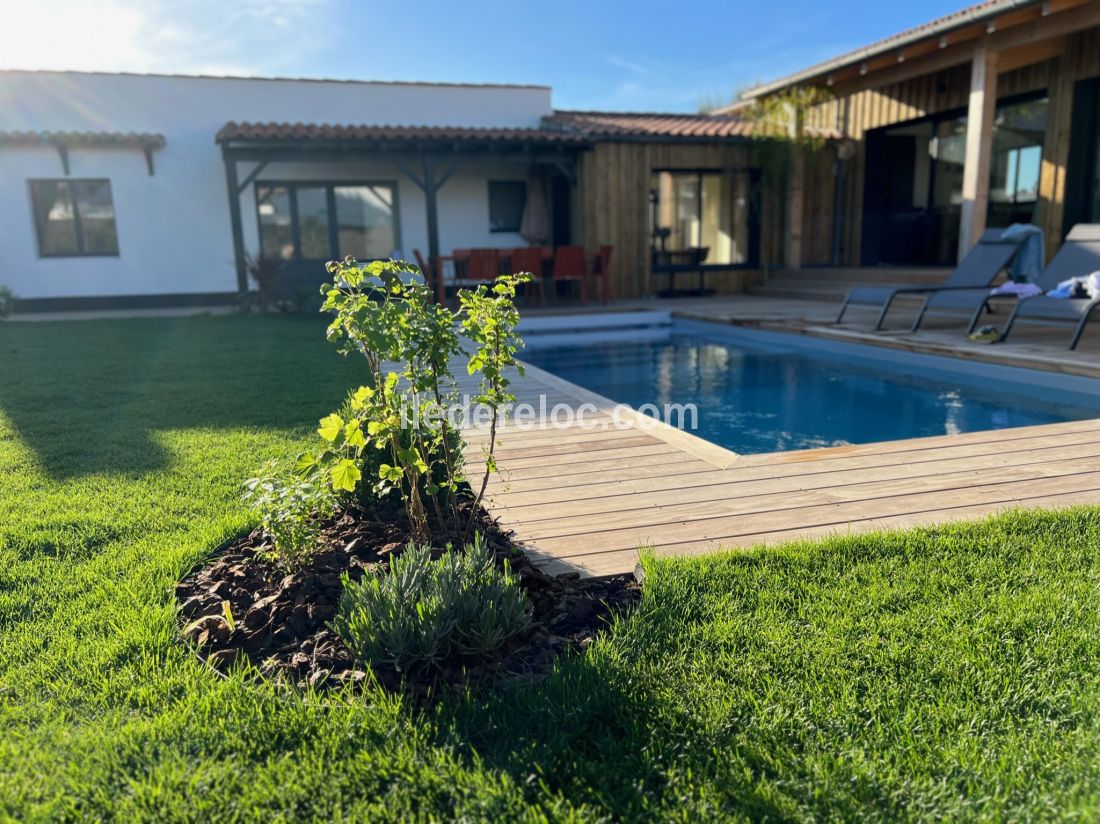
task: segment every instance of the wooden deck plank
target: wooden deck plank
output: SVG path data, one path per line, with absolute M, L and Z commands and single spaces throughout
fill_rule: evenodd
M 819 539 L 837 536 L 857 535 L 868 531 L 902 529 L 971 520 L 1019 507 L 1051 509 L 1080 504 L 1100 504 L 1100 490 L 1093 489 L 1018 498 L 1005 502 L 993 504 L 983 503 L 909 514 L 876 516 L 839 525 L 803 526 L 763 533 L 728 537 L 718 542 L 711 541 L 683 542 L 659 549 L 661 554 L 684 556 L 698 555 L 721 550 L 732 550 L 774 545 L 790 541 Z M 639 558 L 639 550 L 635 547 L 608 553 L 565 559 L 537 550 L 533 554 L 540 566 L 553 574 L 572 572 L 595 576 L 622 574 L 633 569 Z
M 587 489 L 615 482 L 619 479 L 641 480 L 672 476 L 682 477 L 722 471 L 688 454 L 674 459 L 664 460 L 658 459 L 645 464 L 634 465 L 629 473 L 609 472 L 606 467 L 592 466 L 580 460 L 568 470 L 539 474 L 524 478 L 522 473 L 514 473 L 505 466 L 501 475 L 493 477 L 491 487 L 495 495 L 543 494 L 556 490 Z M 594 495 L 600 494 L 597 490 L 590 493 Z
M 561 456 L 576 456 L 579 449 L 586 455 L 602 455 L 609 452 L 664 444 L 660 440 L 633 429 L 633 435 L 628 438 L 599 438 L 591 440 L 562 443 L 546 443 L 524 448 L 513 445 L 511 449 L 502 448 L 499 461 L 516 462 L 531 458 L 555 458 Z
M 862 484 L 825 487 L 793 493 L 784 492 L 747 495 L 701 501 L 670 496 L 665 503 L 641 509 L 621 509 L 592 516 L 569 516 L 542 520 L 509 518 L 509 524 L 534 543 L 546 538 L 599 534 L 621 530 L 640 530 L 670 526 L 693 528 L 710 520 L 721 520 L 730 516 L 771 515 L 782 518 L 787 512 L 837 503 L 863 503 L 868 505 L 889 498 L 939 492 L 952 498 L 983 486 L 1030 480 L 1036 480 L 1096 472 L 1100 464 L 1094 456 L 1003 468 L 996 475 L 996 480 L 986 483 L 983 477 L 967 470 L 914 478 L 883 480 Z
M 502 471 L 491 478 L 487 501 L 505 528 L 513 529 L 536 563 L 551 571 L 599 575 L 628 573 L 635 565 L 639 546 L 648 545 L 661 554 L 690 554 L 805 538 L 954 521 L 978 517 L 1015 506 L 1059 506 L 1083 502 L 1100 503 L 1100 419 L 771 454 L 737 456 L 682 432 L 643 428 L 644 421 L 612 419 L 613 402 L 533 368 L 513 385 L 517 400 L 540 410 L 540 393 L 545 394 L 547 411 L 558 403 L 573 409 L 590 402 L 597 411 L 586 416 L 586 424 L 522 426 L 508 420 L 499 427 L 498 460 Z M 479 427 L 466 429 L 468 471 L 477 473 L 489 430 Z M 474 383 L 463 380 L 461 389 L 469 393 Z
M 1049 449 L 1068 447 L 1100 448 L 1100 437 L 1089 434 L 1067 434 L 1052 441 L 1045 435 L 1035 437 L 1023 448 L 1006 449 L 1002 443 L 965 444 L 958 446 L 945 446 L 935 451 L 924 452 L 918 457 L 895 451 L 880 455 L 827 461 L 744 466 L 739 462 L 727 470 L 687 463 L 637 470 L 632 475 L 591 472 L 540 477 L 527 481 L 517 480 L 507 484 L 502 478 L 493 488 L 501 505 L 508 507 L 535 503 L 548 505 L 569 500 L 583 500 L 607 496 L 726 483 L 740 484 L 772 481 L 785 478 L 801 478 L 810 483 L 838 483 L 836 477 L 852 472 L 894 467 L 900 472 L 905 467 L 934 467 L 940 461 L 953 461 L 962 458 L 980 459 L 990 455 L 1002 455 L 1015 462 L 1034 452 L 1037 456 Z
M 1100 471 L 1092 469 L 1084 472 L 1049 477 L 1040 485 L 1032 478 L 1017 481 L 898 495 L 873 500 L 873 507 L 864 499 L 790 508 L 786 510 L 752 511 L 730 516 L 693 518 L 685 517 L 673 522 L 614 530 L 597 531 L 528 541 L 532 546 L 566 560 L 583 555 L 597 554 L 643 546 L 672 551 L 678 544 L 711 542 L 716 546 L 735 538 L 808 527 L 841 526 L 862 520 L 951 509 L 961 506 L 1009 503 L 1043 495 L 1095 491 L 1094 499 L 1100 502 Z
M 1085 459 L 1100 465 L 1100 447 L 1094 443 L 1005 454 L 1001 452 L 946 460 L 850 470 L 839 480 L 826 473 L 787 476 L 762 480 L 739 480 L 728 471 L 719 471 L 683 478 L 654 479 L 653 488 L 624 492 L 604 489 L 589 496 L 556 502 L 532 500 L 538 493 L 510 496 L 506 492 L 495 496 L 494 513 L 506 516 L 513 525 L 531 525 L 560 518 L 578 518 L 584 516 L 637 511 L 683 502 L 700 503 L 712 501 L 795 495 L 822 489 L 858 489 L 885 483 L 913 481 L 921 478 L 954 476 L 961 473 L 980 481 L 984 471 Z M 513 497 L 521 498 L 522 503 L 512 503 Z
M 560 473 L 576 463 L 585 465 L 602 464 L 612 464 L 617 461 L 628 461 L 633 458 L 661 455 L 677 455 L 681 454 L 676 448 L 655 439 L 649 442 L 621 447 L 612 447 L 602 450 L 589 460 L 586 453 L 580 457 L 575 453 L 563 455 L 540 455 L 510 459 L 507 467 L 501 467 L 503 473 L 542 468 L 550 469 Z
M 901 452 L 918 452 L 946 447 L 983 443 L 995 443 L 1004 445 L 1020 440 L 1031 440 L 1037 437 L 1057 437 L 1064 434 L 1086 433 L 1100 439 L 1100 421 L 1086 420 L 1027 427 L 1018 427 L 902 440 L 794 451 L 743 456 L 739 463 L 746 466 L 764 464 L 802 463 L 808 461 L 834 460 L 863 456 L 878 456 Z

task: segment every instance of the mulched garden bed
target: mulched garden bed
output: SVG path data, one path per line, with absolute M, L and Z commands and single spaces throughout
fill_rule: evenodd
M 404 550 L 409 540 L 409 524 L 400 510 L 368 511 L 351 504 L 326 523 L 318 550 L 304 567 L 288 574 L 274 565 L 264 553 L 270 541 L 259 528 L 222 546 L 209 561 L 176 586 L 185 637 L 208 663 L 222 671 L 245 659 L 276 680 L 299 687 L 333 688 L 369 680 L 365 667 L 354 661 L 341 639 L 326 625 L 335 615 L 342 588 L 340 578 L 343 572 L 355 581 L 367 574 L 386 574 L 389 556 Z M 488 655 L 444 661 L 429 670 L 403 674 L 383 664 L 370 667 L 378 681 L 386 690 L 406 690 L 419 700 L 429 700 L 447 691 L 479 687 L 507 678 L 544 678 L 559 654 L 585 648 L 613 613 L 629 609 L 640 597 L 640 587 L 630 575 L 598 580 L 580 580 L 576 574 L 549 576 L 538 569 L 522 554 L 515 551 L 509 535 L 482 510 L 477 525 L 502 565 L 506 557 L 532 605 L 533 627 Z M 441 546 L 448 542 L 437 534 L 432 545 Z

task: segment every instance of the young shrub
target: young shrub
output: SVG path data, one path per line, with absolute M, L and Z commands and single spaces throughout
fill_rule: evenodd
M 520 318 L 514 302 L 517 286 L 534 280 L 528 272 L 515 275 L 501 275 L 490 286 L 480 285 L 474 290 L 462 290 L 459 295 L 462 312 L 461 329 L 475 346 L 467 365 L 468 374 L 479 376 L 478 391 L 473 400 L 489 409 L 491 414 L 489 441 L 485 451 L 486 466 L 464 535 L 464 540 L 473 526 L 477 510 L 483 498 L 491 474 L 497 471 L 495 454 L 498 425 L 503 411 L 508 404 L 515 401 L 508 370 L 514 368 L 521 377 L 525 371 L 515 355 L 525 345 L 516 331 Z
M 0 285 L 0 320 L 7 318 L 13 312 L 16 299 L 15 293 L 7 286 Z
M 243 499 L 253 512 L 259 516 L 263 529 L 273 541 L 273 560 L 284 569 L 296 569 L 306 560 L 316 544 L 322 519 L 332 512 L 332 495 L 329 489 L 312 477 L 290 476 L 277 473 L 270 463 L 265 469 L 265 474 L 247 481 L 244 485 Z
M 447 531 L 447 519 L 438 493 L 453 493 L 462 481 L 460 455 L 451 451 L 454 436 L 441 412 L 456 390 L 447 364 L 460 350 L 452 315 L 434 301 L 433 291 L 420 281 L 416 268 L 402 261 L 377 261 L 363 265 L 351 258 L 327 264 L 334 281 L 321 289 L 326 298 L 322 310 L 333 314 L 327 335 L 346 353 L 359 352 L 366 358 L 373 379 L 371 387 L 361 387 L 351 397 L 353 419 L 335 413 L 322 420 L 319 434 L 337 451 L 349 446 L 357 452 L 342 459 L 333 470 L 332 486 L 353 492 L 363 476 L 355 464 L 368 442 L 390 454 L 371 479 L 383 495 L 389 488 L 400 490 L 416 541 L 425 543 L 429 539 L 427 501 L 443 532 Z M 436 473 L 432 453 L 443 453 L 442 473 Z
M 256 285 L 256 299 L 258 308 L 261 313 L 266 313 L 276 300 L 279 278 L 284 267 L 285 261 L 272 255 L 261 253 L 254 255 L 245 255 L 245 268 L 248 276 Z
M 344 640 L 353 655 L 362 662 L 393 664 L 400 672 L 436 664 L 454 654 L 478 654 L 488 652 L 529 627 L 531 619 L 526 597 L 509 568 L 498 569 L 492 553 L 478 537 L 463 553 L 448 551 L 433 561 L 430 548 L 410 545 L 403 554 L 391 560 L 388 572 L 353 582 L 344 577 L 344 589 L 332 628 Z

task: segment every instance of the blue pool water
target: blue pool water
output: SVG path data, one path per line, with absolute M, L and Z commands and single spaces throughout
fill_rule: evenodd
M 523 360 L 634 409 L 644 404 L 695 403 L 698 407 L 698 436 L 739 453 L 760 453 L 988 430 L 1097 417 L 1096 396 L 1052 387 L 1054 376 L 1042 375 L 1042 385 L 1025 381 L 1030 371 L 964 364 L 954 372 L 945 358 L 874 353 L 865 358 L 850 353 L 877 348 L 833 345 L 829 352 L 814 351 L 829 345 L 812 338 L 747 332 L 699 332 L 710 324 L 677 324 L 662 340 L 577 342 L 568 346 L 530 347 Z M 785 338 L 792 343 L 776 345 L 775 341 Z

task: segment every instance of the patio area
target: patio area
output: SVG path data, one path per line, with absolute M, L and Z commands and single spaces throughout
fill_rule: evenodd
M 897 299 L 888 317 L 887 328 L 878 332 L 872 329 L 878 310 L 856 307 L 849 309 L 842 324 L 833 324 L 842 300 L 834 295 L 821 299 L 744 294 L 617 301 L 606 307 L 595 305 L 572 305 L 525 309 L 525 315 L 665 309 L 675 317 L 732 324 L 781 332 L 811 335 L 923 353 L 1100 378 L 1100 318 L 1087 327 L 1076 350 L 1066 349 L 1070 336 L 1070 328 L 1020 322 L 1013 329 L 1011 338 L 1003 343 L 989 344 L 969 342 L 964 334 L 968 320 L 962 316 L 928 315 L 917 332 L 910 332 L 909 327 L 919 307 L 919 302 Z M 1003 325 L 1008 312 L 988 316 L 984 323 Z
M 741 456 L 664 424 L 649 429 L 637 421 L 622 428 L 609 426 L 615 402 L 531 366 L 515 386 L 517 403 L 563 403 L 577 409 L 586 402 L 596 406 L 595 429 L 579 425 L 522 432 L 512 423 L 502 430 L 497 451 L 501 474 L 494 476 L 489 493 L 490 510 L 549 572 L 601 576 L 631 572 L 637 563 L 641 546 L 660 554 L 691 555 L 719 549 L 972 519 L 1015 507 L 1048 508 L 1100 501 L 1100 421 L 1096 420 L 812 450 Z M 468 432 L 468 461 L 474 465 L 487 436 L 482 432 Z
M 639 547 L 650 546 L 659 554 L 697 554 L 715 549 L 970 519 L 1015 507 L 1058 507 L 1078 503 L 1100 503 L 1100 418 L 1077 422 L 773 454 L 739 456 L 687 433 L 664 426 L 649 428 L 552 429 L 521 433 L 506 427 L 498 457 L 504 470 L 491 484 L 491 509 L 549 569 L 599 576 L 629 572 L 637 563 Z M 985 362 L 1100 378 L 1100 329 L 1088 329 L 1075 351 L 1067 351 L 1068 329 L 1020 323 L 1009 341 L 993 345 L 968 342 L 962 317 L 929 317 L 917 333 L 907 331 L 920 303 L 899 301 L 890 313 L 887 331 L 873 332 L 875 312 L 856 308 L 838 325 L 833 323 L 841 300 L 740 294 L 614 302 L 610 307 L 579 305 L 524 310 L 527 315 L 666 309 L 675 317 L 731 324 Z M 616 402 L 531 366 L 517 387 L 517 401 L 535 404 L 541 393 L 552 403 L 595 404 L 604 423 Z M 472 434 L 469 458 L 474 460 L 485 435 Z M 1000 313 L 988 322 L 1004 323 Z

